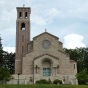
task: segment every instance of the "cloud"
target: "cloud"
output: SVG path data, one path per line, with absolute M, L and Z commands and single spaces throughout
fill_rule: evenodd
M 68 35 L 64 37 L 64 47 L 67 48 L 72 48 L 73 49 L 77 47 L 79 48 L 82 47 L 86 47 L 86 46 L 83 42 L 84 37 L 82 35 L 76 34 L 68 34 Z
M 8 52 L 11 53 L 11 52 L 14 53 L 15 51 L 15 47 L 5 46 L 4 45 L 3 50 Z
M 35 14 L 36 13 L 31 14 L 31 18 L 30 18 L 32 23 L 35 23 L 37 25 L 45 25 L 51 23 L 52 23 L 52 22 L 54 18 L 59 16 L 61 13 L 61 11 L 59 11 L 55 8 L 48 8 L 46 9 L 41 11 L 41 12 L 38 10 L 34 11 L 37 13 Z M 37 9 L 39 6 L 41 5 L 37 6 Z M 34 15 L 33 16 L 33 14 L 34 14 Z
M 49 30 L 47 31 L 57 36 L 63 41 L 63 38 L 65 35 L 73 33 L 76 34 L 82 34 L 85 38 L 81 43 L 87 46 L 88 46 L 88 42 L 86 41 L 88 36 L 87 37 L 88 29 L 88 0 L 70 0 L 50 0 L 52 1 L 46 0 L 13 0 L 0 0 L 0 33 L 3 40 L 2 41 L 2 45 L 4 46 L 8 46 L 10 43 L 10 47 L 16 46 L 15 45 L 16 27 L 16 22 L 17 14 L 16 7 L 22 7 L 23 4 L 25 4 L 25 7 L 31 7 L 31 12 L 30 16 L 31 22 L 31 39 L 35 36 L 43 32 L 45 28 Z M 64 39 L 65 45 L 66 46 L 67 46 L 66 43 L 67 44 Z M 85 43 L 85 44 L 83 43 L 84 41 Z
M 1 15 L 1 19 L 0 20 L 1 20 L 0 27 L 1 25 L 0 29 L 2 30 L 6 29 L 10 27 L 14 27 L 12 26 L 16 27 L 14 25 L 15 25 L 16 17 L 16 13 L 15 9 L 12 9 L 9 13 L 7 10 L 3 10 Z M 13 14 L 14 14 L 14 15 L 13 16 Z M 15 24 L 13 24 L 13 23 L 14 23 Z
M 55 17 L 58 16 L 61 12 L 62 11 L 58 11 L 56 8 L 52 8 L 49 10 L 48 11 L 47 15 L 51 17 Z
M 52 23 L 54 18 L 59 17 L 61 15 L 61 11 L 60 11 L 55 8 L 51 8 L 47 10 L 43 13 L 46 13 L 46 19 L 47 23 Z
M 7 45 L 14 46 L 15 46 L 15 41 L 16 33 L 16 29 L 12 27 L 12 28 L 7 29 L 3 31 L 4 30 L 0 30 L 2 41 L 2 45 L 5 46 L 9 46 Z
M 46 22 L 44 18 L 40 16 L 34 15 L 36 16 L 32 15 L 31 14 L 31 18 L 30 18 L 32 23 L 35 23 L 37 25 L 46 25 Z

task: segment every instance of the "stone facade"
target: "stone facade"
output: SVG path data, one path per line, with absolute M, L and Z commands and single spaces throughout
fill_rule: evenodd
M 34 37 L 32 42 L 31 40 L 30 42 L 30 15 L 26 18 L 24 17 L 28 14 L 27 13 L 31 14 L 30 13 L 30 8 L 26 7 L 17 7 L 17 13 L 16 34 L 16 51 L 15 68 L 15 74 L 13 75 L 15 79 L 14 83 L 18 82 L 16 80 L 18 77 L 17 73 L 18 74 L 20 74 L 19 79 L 21 84 L 23 83 L 27 84 L 36 83 L 37 80 L 44 79 L 48 80 L 51 79 L 51 81 L 58 79 L 62 80 L 63 84 L 77 84 L 77 80 L 76 80 L 75 76 L 77 72 L 77 64 L 74 60 L 70 60 L 69 55 L 63 51 L 63 43 L 59 41 L 59 38 L 45 31 L 45 32 L 39 35 Z M 23 22 L 25 25 L 22 26 L 26 29 L 22 30 L 21 31 L 22 25 Z M 21 18 L 21 13 L 24 14 L 22 16 Z M 20 15 L 20 19 L 19 17 Z M 25 37 L 22 37 L 23 36 Z
M 24 75 L 28 75 L 30 74 L 32 79 L 33 79 L 35 84 L 36 80 L 43 79 L 47 79 L 47 81 L 50 77 L 51 81 L 52 81 L 58 78 L 58 79 L 63 80 L 65 80 L 65 83 L 69 84 L 71 81 L 72 80 L 74 79 L 76 83 L 75 76 L 76 72 L 77 74 L 77 63 L 75 61 L 71 60 L 70 59 L 68 54 L 63 51 L 63 45 L 59 40 L 58 42 L 58 38 L 55 36 L 47 32 L 45 32 L 33 38 L 33 42 L 32 40 L 31 43 L 28 44 L 29 49 L 28 53 L 24 54 L 23 58 L 22 62 L 23 60 L 22 69 L 22 74 Z M 46 49 L 46 48 L 43 47 L 43 41 L 49 41 L 50 43 L 50 47 Z M 50 68 L 50 72 L 49 76 L 47 76 L 45 75 L 44 77 L 44 68 Z M 46 47 L 49 45 L 44 46 Z

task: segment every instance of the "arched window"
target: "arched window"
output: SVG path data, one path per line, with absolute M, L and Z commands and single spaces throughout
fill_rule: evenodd
M 27 16 L 27 12 L 25 12 L 25 18 L 29 17 Z
M 21 30 L 25 30 L 25 23 L 22 23 L 21 26 Z
M 43 64 L 43 76 L 50 76 L 50 71 L 51 65 L 49 61 L 44 61 Z
M 22 18 L 22 12 L 19 12 L 19 18 Z

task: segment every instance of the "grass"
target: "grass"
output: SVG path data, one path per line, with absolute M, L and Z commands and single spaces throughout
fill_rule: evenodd
M 34 85 L 10 85 L 6 84 L 6 85 L 1 84 L 0 87 L 1 88 L 88 88 L 88 85 L 45 85 L 43 84 L 37 85 L 38 84 Z

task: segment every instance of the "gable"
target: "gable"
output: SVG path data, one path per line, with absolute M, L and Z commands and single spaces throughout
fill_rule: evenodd
M 48 35 L 52 37 L 53 37 L 58 40 L 59 38 L 58 37 L 51 34 L 47 32 L 43 32 L 45 33 L 41 33 L 41 34 L 34 37 L 33 40 L 43 35 Z

